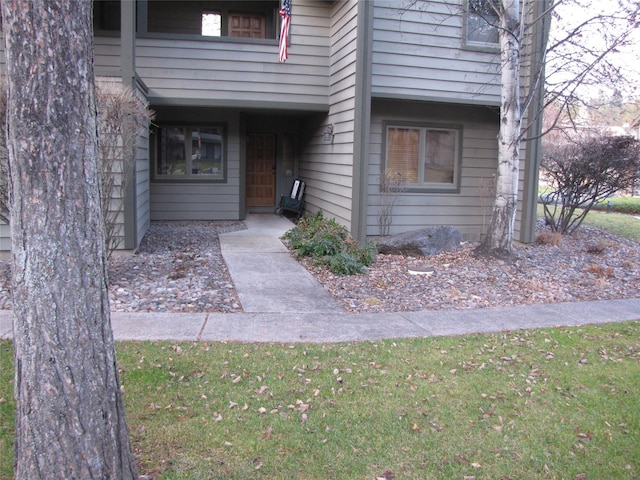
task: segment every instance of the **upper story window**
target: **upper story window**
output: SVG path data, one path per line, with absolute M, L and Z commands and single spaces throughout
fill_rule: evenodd
M 118 0 L 94 0 L 94 15 L 93 19 L 94 23 L 94 30 L 99 31 L 120 31 L 121 14 L 120 1 Z
M 488 0 L 468 0 L 465 18 L 465 42 L 467 46 L 496 48 L 499 43 L 499 35 L 498 31 L 499 19 L 497 14 Z
M 191 179 L 197 179 L 215 181 L 224 181 L 226 165 L 224 141 L 224 130 L 222 126 L 163 126 L 158 129 L 158 143 L 156 153 L 156 165 L 155 174 L 156 178 L 180 180 Z
M 386 173 L 398 178 L 402 178 L 406 185 L 407 190 L 457 190 L 460 165 L 460 129 L 422 126 L 387 125 L 386 130 L 386 150 L 385 155 Z
M 230 37 L 260 39 L 277 39 L 278 8 L 279 2 L 275 0 L 257 0 L 245 1 L 241 0 L 227 1 L 189 1 L 171 2 L 163 0 L 147 0 L 147 13 L 146 30 L 151 33 L 158 33 L 188 35 L 194 35 L 206 37 Z

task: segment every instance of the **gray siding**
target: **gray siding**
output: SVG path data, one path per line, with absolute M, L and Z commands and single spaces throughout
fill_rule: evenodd
M 390 230 L 391 234 L 425 227 L 441 225 L 452 225 L 458 228 L 466 240 L 478 240 L 490 218 L 492 197 L 487 196 L 484 187 L 492 181 L 497 169 L 497 147 L 498 115 L 488 108 L 438 104 L 422 102 L 404 102 L 389 100 L 380 100 L 373 103 L 368 184 L 369 203 L 367 215 L 367 236 L 379 236 L 378 215 L 380 202 L 379 191 L 379 177 L 383 167 L 383 121 L 408 121 L 444 125 L 462 125 L 463 129 L 460 193 L 401 193 L 393 210 L 393 219 Z
M 150 101 L 155 104 L 183 104 L 215 106 L 269 106 L 273 108 L 298 109 L 308 108 L 323 111 L 328 110 L 329 66 L 329 9 L 326 3 L 308 0 L 293 0 L 292 5 L 292 21 L 290 35 L 289 60 L 282 64 L 278 62 L 278 45 L 276 40 L 247 41 L 220 38 L 210 39 L 187 39 L 156 35 L 137 39 L 136 66 L 138 74 L 148 86 Z
M 150 223 L 150 164 L 149 160 L 150 156 L 149 147 L 149 130 L 145 129 L 137 139 L 135 154 L 135 187 L 134 191 L 136 196 L 134 212 L 131 213 L 135 215 L 135 239 L 134 237 L 135 248 L 137 248 L 149 227 Z M 139 90 L 136 92 L 140 98 L 144 99 L 144 93 Z
M 372 53 L 372 97 L 399 97 L 458 103 L 499 105 L 500 96 L 499 83 L 499 53 L 487 53 L 464 48 L 463 41 L 463 19 L 461 2 L 435 1 L 400 2 L 396 0 L 375 0 Z
M 356 0 L 348 0 L 333 4 L 331 15 L 331 25 L 332 37 L 331 42 L 329 102 L 330 106 L 328 117 L 317 119 L 307 126 L 313 133 L 303 152 L 300 170 L 301 176 L 307 183 L 306 197 L 307 207 L 312 212 L 322 210 L 327 218 L 333 218 L 350 229 L 351 220 L 353 173 L 356 57 L 357 6 Z M 323 141 L 322 134 L 327 125 L 333 125 L 334 135 L 332 144 Z
M 0 223 L 0 252 L 5 251 L 11 251 L 10 225 Z
M 239 113 L 221 112 L 209 112 L 206 118 L 212 122 L 226 122 L 227 177 L 225 183 L 207 183 L 164 181 L 160 179 L 152 180 L 150 186 L 150 212 L 151 221 L 224 220 L 236 220 L 240 218 L 240 146 L 243 139 L 239 131 Z M 181 116 L 177 114 L 170 117 L 177 122 L 184 121 L 191 117 L 195 121 L 205 121 L 203 117 L 197 117 L 198 113 L 184 109 Z
M 97 36 L 94 40 L 94 66 L 96 76 L 114 77 L 121 76 L 120 41 L 120 37 L 109 37 Z

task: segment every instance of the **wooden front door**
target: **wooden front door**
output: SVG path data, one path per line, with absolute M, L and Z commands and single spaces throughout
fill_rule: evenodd
M 275 134 L 247 134 L 246 157 L 246 207 L 270 207 L 275 205 L 276 157 L 275 138 Z

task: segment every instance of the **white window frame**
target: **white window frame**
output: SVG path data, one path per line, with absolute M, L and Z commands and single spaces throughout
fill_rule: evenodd
M 471 4 L 472 1 L 480 1 L 484 3 L 487 0 L 465 0 L 464 29 L 464 43 L 465 47 L 472 49 L 488 51 L 495 51 L 499 50 L 499 44 L 498 19 L 497 14 L 493 20 L 494 24 L 493 25 L 485 18 L 474 10 Z M 471 24 L 472 22 L 485 23 L 489 31 L 495 32 L 495 40 L 489 41 L 484 41 L 472 38 L 473 34 L 476 29 L 472 28 Z

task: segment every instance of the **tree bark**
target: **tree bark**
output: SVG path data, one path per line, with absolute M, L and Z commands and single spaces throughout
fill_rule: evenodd
M 514 229 L 517 207 L 520 155 L 522 115 L 520 101 L 520 7 L 519 0 L 499 0 L 498 13 L 500 20 L 501 82 L 501 108 L 498 144 L 498 167 L 496 183 L 496 194 L 490 223 L 484 239 L 478 248 L 478 252 L 495 256 L 510 256 L 513 251 Z
M 97 135 L 93 59 L 92 2 L 84 0 L 2 0 L 3 25 L 8 83 L 8 142 L 10 173 L 13 280 L 16 419 L 15 472 L 16 479 L 131 479 L 137 477 L 124 415 L 110 321 L 104 239 L 100 207 Z

